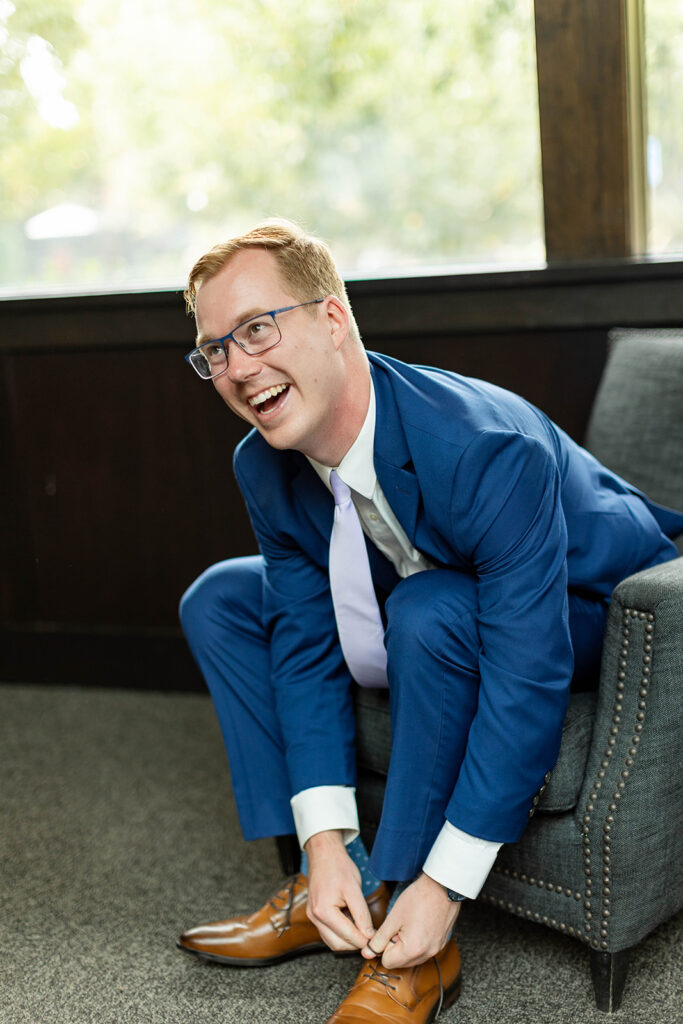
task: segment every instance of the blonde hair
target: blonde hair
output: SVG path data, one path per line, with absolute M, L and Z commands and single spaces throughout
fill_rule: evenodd
M 322 240 L 308 234 L 294 222 L 277 218 L 263 222 L 245 234 L 216 245 L 196 261 L 190 272 L 187 286 L 184 293 L 188 313 L 195 313 L 197 293 L 201 284 L 218 274 L 238 252 L 258 248 L 271 252 L 277 262 L 282 279 L 291 290 L 292 296 L 303 302 L 333 294 L 345 304 L 350 318 L 350 333 L 359 340 L 359 332 L 353 316 L 344 282 L 339 273 L 329 248 Z

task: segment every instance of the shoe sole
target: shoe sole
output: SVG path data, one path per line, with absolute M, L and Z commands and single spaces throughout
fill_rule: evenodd
M 176 947 L 183 951 L 206 961 L 230 966 L 245 967 L 264 967 L 273 965 L 302 956 L 326 951 L 331 952 L 325 944 L 318 943 L 300 947 L 274 957 L 264 958 L 249 958 L 229 957 L 191 948 L 177 942 Z

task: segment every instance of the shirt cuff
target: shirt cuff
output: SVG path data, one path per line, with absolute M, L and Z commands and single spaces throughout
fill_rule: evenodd
M 423 869 L 426 874 L 444 886 L 472 899 L 477 897 L 494 863 L 502 844 L 472 836 L 460 830 L 446 821 L 425 862 Z
M 302 850 L 309 837 L 319 832 L 331 830 L 341 830 L 344 843 L 348 846 L 359 834 L 358 814 L 355 797 L 355 787 L 336 785 L 325 785 L 302 790 L 290 799 L 299 845 Z

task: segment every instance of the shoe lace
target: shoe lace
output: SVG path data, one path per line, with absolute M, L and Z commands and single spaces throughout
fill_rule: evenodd
M 441 971 L 438 960 L 435 956 L 434 961 L 437 970 L 440 992 L 439 1002 L 434 1019 L 435 1020 L 439 1017 L 443 1006 L 444 995 L 444 991 Z
M 401 976 L 384 971 L 378 971 L 374 964 L 370 963 L 368 966 L 368 972 L 364 975 L 371 980 L 376 981 L 388 988 L 395 990 L 397 986 L 391 984 L 389 979 L 400 980 Z M 441 972 L 438 961 L 435 957 L 434 962 L 437 970 L 440 992 L 438 1006 L 433 1020 L 436 1020 L 440 1015 L 443 1006 L 444 992 Z
M 379 971 L 374 964 L 370 963 L 368 966 L 368 973 L 365 974 L 370 980 L 378 982 L 388 988 L 395 990 L 397 986 L 391 984 L 391 979 L 396 980 L 400 980 L 400 975 L 391 973 L 386 971 Z
M 283 933 L 289 929 L 292 910 L 294 902 L 296 886 L 298 876 L 294 875 L 286 879 L 282 887 L 270 898 L 268 902 L 274 910 L 283 912 L 284 918 L 281 924 L 272 923 L 276 930 L 279 938 Z M 283 906 L 275 901 L 284 901 Z

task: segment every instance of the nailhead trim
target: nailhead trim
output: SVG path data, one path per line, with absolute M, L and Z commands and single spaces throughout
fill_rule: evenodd
M 611 873 L 611 834 L 620 800 L 636 756 L 644 723 L 653 647 L 655 617 L 653 613 L 625 607 L 623 611 L 621 647 L 618 665 L 616 691 L 610 736 L 594 781 L 582 821 L 584 852 L 585 896 L 584 930 L 588 933 L 585 939 L 594 949 L 606 950 L 608 946 L 612 886 Z M 603 892 L 599 915 L 596 907 L 593 914 L 591 898 L 593 866 L 589 834 L 593 811 L 612 756 L 617 737 L 623 727 L 621 713 L 623 709 L 622 700 L 629 658 L 634 652 L 631 640 L 631 626 L 635 624 L 634 620 L 644 623 L 642 651 L 642 672 L 639 691 L 638 709 L 633 726 L 630 746 L 604 818 L 602 827 L 601 858 Z M 592 934 L 598 929 L 599 935 Z
M 572 897 L 577 901 L 583 899 L 583 893 L 574 891 L 570 888 L 541 879 L 500 866 L 496 864 L 493 868 L 493 872 L 508 877 L 526 884 L 552 892 L 556 894 L 562 894 L 566 897 Z M 496 904 L 502 902 L 491 897 L 486 897 Z
M 612 886 L 611 881 L 611 834 L 616 812 L 637 754 L 644 723 L 654 640 L 655 614 L 625 607 L 622 622 L 622 641 L 618 666 L 616 691 L 610 735 L 592 787 L 582 820 L 585 886 L 583 893 L 494 864 L 493 871 L 520 882 L 584 902 L 584 925 L 582 930 L 510 902 L 481 892 L 479 898 L 488 903 L 563 932 L 597 949 L 607 950 L 608 946 Z M 621 728 L 626 671 L 631 650 L 631 629 L 635 620 L 644 622 L 642 669 L 638 701 L 630 747 L 605 816 L 602 829 L 602 900 L 599 914 L 592 901 L 592 857 L 589 832 L 593 811 Z M 599 938 L 591 934 L 598 926 L 599 917 Z
M 580 931 L 553 917 L 533 912 L 511 902 L 482 893 L 479 898 L 490 904 L 517 914 L 517 915 L 545 925 L 582 940 L 587 941 Z M 535 887 L 544 889 L 549 892 L 579 901 L 583 899 L 583 894 L 567 887 L 530 876 L 524 873 L 494 865 L 493 871 L 520 882 Z
M 554 918 L 532 911 L 510 901 L 499 899 L 482 892 L 478 898 L 492 905 L 516 914 L 521 917 L 541 923 L 588 944 L 589 939 L 578 929 Z M 570 889 L 569 893 L 579 900 L 583 897 L 580 893 L 572 894 Z M 562 889 L 564 893 L 568 892 L 557 885 L 553 890 Z
M 545 775 L 543 783 L 533 798 L 531 807 L 528 813 L 529 820 L 532 818 L 543 794 L 551 778 L 551 771 L 547 771 Z

